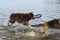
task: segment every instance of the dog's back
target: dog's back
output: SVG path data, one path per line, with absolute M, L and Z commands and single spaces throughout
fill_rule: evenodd
M 17 13 L 16 14 L 12 14 L 10 15 L 10 19 L 12 19 L 16 21 L 20 21 L 18 20 L 23 21 L 27 21 L 29 16 L 29 14 L 24 14 L 20 13 L 22 14 Z
M 50 28 L 56 28 L 60 29 L 60 19 L 55 19 L 53 20 L 47 22 L 47 23 Z

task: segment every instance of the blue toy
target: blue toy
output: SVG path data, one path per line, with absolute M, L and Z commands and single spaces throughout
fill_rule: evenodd
M 39 14 L 35 15 L 34 19 L 36 19 L 42 17 L 42 14 Z

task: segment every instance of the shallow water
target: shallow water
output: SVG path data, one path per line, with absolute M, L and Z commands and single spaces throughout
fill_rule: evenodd
M 53 29 L 49 28 L 45 33 L 41 35 L 36 37 L 26 36 L 24 36 L 20 35 L 25 33 L 23 32 L 18 33 L 18 35 L 14 35 L 10 34 L 4 35 L 0 34 L 0 40 L 60 40 L 60 30 L 56 29 Z M 0 33 L 3 32 L 8 32 L 8 30 L 6 29 L 2 30 L 1 28 Z

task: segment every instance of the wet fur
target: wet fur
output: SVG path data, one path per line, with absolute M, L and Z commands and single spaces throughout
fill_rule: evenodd
M 29 20 L 34 19 L 34 16 L 32 12 L 28 13 L 13 13 L 11 14 L 9 19 L 8 24 L 9 26 L 9 22 L 10 23 L 14 24 L 17 20 L 17 22 L 23 24 L 24 25 L 28 25 Z
M 52 28 L 60 29 L 60 19 L 55 19 L 50 21 L 49 21 L 46 23 L 50 26 L 47 27 Z
M 33 27 L 38 27 L 42 26 L 43 29 L 39 32 L 35 33 L 38 35 L 40 35 L 46 32 L 47 29 L 48 31 L 48 28 L 60 29 L 60 19 L 55 19 L 50 21 L 49 21 L 45 23 L 36 25 L 30 25 Z

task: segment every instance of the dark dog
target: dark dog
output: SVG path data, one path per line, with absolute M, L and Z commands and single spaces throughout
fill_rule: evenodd
M 28 21 L 35 18 L 34 17 L 34 16 L 32 12 L 28 13 L 12 13 L 10 16 L 10 18 L 8 22 L 8 27 L 10 22 L 11 23 L 14 24 L 17 20 L 18 23 L 22 23 L 22 24 L 27 26 L 28 24 L 29 26 Z

